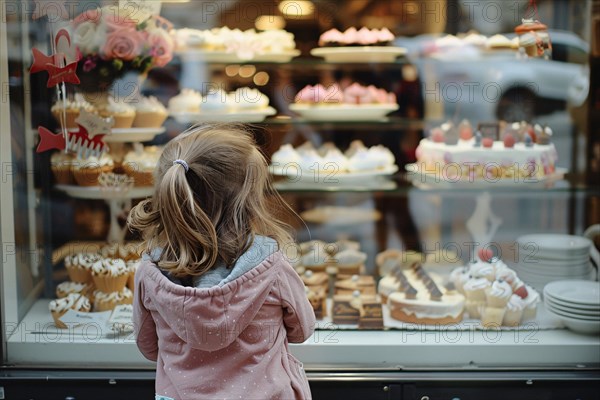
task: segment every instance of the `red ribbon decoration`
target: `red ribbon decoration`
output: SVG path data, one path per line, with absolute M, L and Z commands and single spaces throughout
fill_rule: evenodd
M 49 76 L 47 84 L 48 88 L 52 87 L 62 82 L 76 84 L 81 83 L 77 75 L 76 76 L 77 61 L 70 64 L 65 67 L 61 68 L 51 64 L 46 65 Z
M 48 89 L 62 82 L 75 84 L 79 84 L 80 81 L 76 74 L 78 59 L 63 67 L 60 65 L 64 65 L 68 58 L 72 58 L 72 56 L 67 57 L 66 53 L 59 53 L 47 56 L 36 48 L 32 48 L 33 62 L 29 73 L 35 73 L 43 71 L 47 71 L 49 74 L 49 78 L 47 84 Z M 61 29 L 54 40 L 55 44 L 58 44 L 59 38 L 64 37 L 67 41 L 69 48 L 71 47 L 71 39 L 69 33 L 65 29 Z
M 41 139 L 35 152 L 39 153 L 54 149 L 62 150 L 66 149 L 70 151 L 79 153 L 86 157 L 90 154 L 94 153 L 99 156 L 103 152 L 108 150 L 106 145 L 103 141 L 104 134 L 97 134 L 90 140 L 87 130 L 80 125 L 78 131 L 67 132 L 68 144 L 62 133 L 54 134 L 45 127 L 39 126 L 38 131 Z

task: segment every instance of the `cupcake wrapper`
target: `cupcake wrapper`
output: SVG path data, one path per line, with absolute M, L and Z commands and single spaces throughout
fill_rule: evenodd
M 71 281 L 79 283 L 92 283 L 92 276 L 91 271 L 86 269 L 75 266 L 76 267 L 67 267 L 67 272 Z
M 112 165 L 100 168 L 89 168 L 79 169 L 73 170 L 73 175 L 75 180 L 78 185 L 83 186 L 98 186 L 98 178 L 102 172 L 111 172 L 113 169 Z
M 113 129 L 122 129 L 131 128 L 134 120 L 135 118 L 135 114 L 131 115 L 127 115 L 123 116 L 119 115 L 111 115 L 114 119 L 115 123 L 114 124 Z
M 500 308 L 504 308 L 508 302 L 509 298 L 502 298 L 488 295 L 487 298 L 487 305 L 490 307 Z
M 470 317 L 470 318 L 479 319 L 481 316 L 481 309 L 485 306 L 485 302 L 481 301 L 477 301 L 467 300 L 466 304 L 465 305 L 465 309 L 468 313 Z
M 78 117 L 81 111 L 77 110 L 67 110 L 66 113 L 66 128 L 69 129 L 76 129 L 78 126 L 76 122 L 75 121 Z M 61 120 L 62 116 L 62 110 L 54 110 L 56 111 L 52 111 L 52 113 L 57 122 L 62 126 Z
M 74 178 L 70 166 L 52 166 L 51 168 L 56 184 L 72 185 L 74 182 Z
M 135 276 L 135 272 L 133 272 L 129 274 L 127 281 L 127 287 L 132 291 L 134 290 L 135 282 L 134 278 Z
M 521 324 L 521 320 L 523 315 L 523 311 L 524 310 L 521 309 L 517 310 L 506 310 L 503 320 L 502 324 L 506 326 L 518 326 Z
M 481 322 L 483 326 L 490 328 L 496 328 L 501 326 L 503 321 L 504 315 L 507 309 L 503 308 L 489 307 L 484 307 L 482 313 L 481 318 Z
M 143 128 L 157 128 L 162 126 L 166 119 L 168 115 L 163 113 L 159 113 L 153 112 L 154 113 L 141 112 L 137 112 L 133 121 L 132 127 Z
M 113 300 L 109 301 L 95 301 L 94 306 L 94 310 L 97 312 L 108 311 L 112 311 L 117 305 L 126 304 L 132 304 L 132 298 L 130 299 L 125 299 L 121 301 L 117 301 Z
M 119 276 L 93 275 L 93 280 L 96 287 L 99 291 L 107 293 L 116 292 L 120 292 L 125 286 L 128 280 L 129 274 L 124 274 Z
M 54 320 L 54 323 L 57 328 L 62 329 L 67 329 L 68 327 L 63 322 L 58 319 L 63 316 L 68 310 L 66 310 L 61 312 L 52 311 L 51 313 Z

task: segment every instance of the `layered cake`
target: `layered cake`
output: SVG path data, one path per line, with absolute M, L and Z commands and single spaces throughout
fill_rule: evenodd
M 323 287 L 316 286 L 312 287 L 306 287 L 305 289 L 307 297 L 313 309 L 316 318 L 320 319 L 324 318 L 327 314 L 327 308 L 326 304 L 327 296 L 327 291 Z
M 376 295 L 376 289 L 375 282 L 372 276 L 368 275 L 351 275 L 350 277 L 342 276 L 338 276 L 338 280 L 335 282 L 334 287 L 335 294 L 351 294 L 357 291 L 362 294 L 367 295 Z
M 502 129 L 500 125 L 492 126 L 491 133 L 474 132 L 466 120 L 458 126 L 448 123 L 436 128 L 432 129 L 428 138 L 422 139 L 416 150 L 417 166 L 421 174 L 430 174 L 444 180 L 453 181 L 466 180 L 470 181 L 484 179 L 491 182 L 503 179 L 523 180 L 527 179 L 534 180 L 543 178 L 554 173 L 557 160 L 557 154 L 554 144 L 550 142 L 552 131 L 549 127 L 533 126 L 526 123 L 514 123 L 506 126 Z
M 404 322 L 419 324 L 453 324 L 462 321 L 465 300 L 464 296 L 456 291 L 447 289 L 441 284 L 441 280 L 436 276 L 428 274 L 419 263 L 414 263 L 410 269 L 397 268 L 389 275 L 381 279 L 379 283 L 379 292 L 382 298 L 387 298 L 387 303 L 390 309 L 391 317 Z
M 386 28 L 378 29 L 371 29 L 364 27 L 357 30 L 355 27 L 351 27 L 342 32 L 334 28 L 327 31 L 320 35 L 318 43 L 320 47 L 333 46 L 385 46 L 390 44 L 395 38 L 394 34 Z
M 333 300 L 333 304 L 332 319 L 334 324 L 350 324 L 354 325 L 358 324 L 359 328 L 370 329 L 381 329 L 383 326 L 383 315 L 380 303 L 375 295 L 363 295 L 358 290 L 350 294 L 344 294 L 334 295 Z

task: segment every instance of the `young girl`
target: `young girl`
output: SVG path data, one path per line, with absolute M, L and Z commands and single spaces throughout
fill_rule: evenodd
M 128 221 L 130 228 L 142 234 L 146 251 L 135 276 L 134 324 L 138 347 L 146 358 L 157 362 L 156 399 L 311 399 L 310 389 L 301 363 L 290 354 L 287 343 L 302 343 L 313 333 L 315 316 L 305 294 L 304 284 L 281 252 L 291 241 L 285 224 L 275 219 L 267 196 L 283 202 L 270 185 L 266 162 L 248 133 L 236 126 L 210 126 L 183 133 L 166 145 L 155 172 L 156 191 L 152 198 L 140 203 L 131 211 Z

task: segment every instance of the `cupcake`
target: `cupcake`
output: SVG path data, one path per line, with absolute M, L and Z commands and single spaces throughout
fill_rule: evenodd
M 202 95 L 198 92 L 191 89 L 187 89 L 183 88 L 179 94 L 175 96 L 170 99 L 168 104 L 168 108 L 171 113 L 196 113 L 200 112 L 200 106 L 203 100 Z
M 126 154 L 123 161 L 123 168 L 126 174 L 134 179 L 134 185 L 138 187 L 143 186 L 154 186 L 154 171 L 160 158 L 162 151 L 158 146 L 149 146 L 144 148 L 138 148 Z
M 56 327 L 63 329 L 67 329 L 67 326 L 59 319 L 70 309 L 81 312 L 89 312 L 91 309 L 91 305 L 89 299 L 85 296 L 79 294 L 71 293 L 67 297 L 50 301 L 49 308 L 55 323 Z
M 485 278 L 472 278 L 465 282 L 463 287 L 466 298 L 466 302 L 465 307 L 471 318 L 481 318 L 481 308 L 485 306 L 486 300 L 486 289 L 490 286 L 490 282 Z
M 122 290 L 126 285 L 130 273 L 125 262 L 121 259 L 103 258 L 92 265 L 92 278 L 98 290 L 105 293 L 118 292 Z
M 78 158 L 73 161 L 73 175 L 77 184 L 81 186 L 98 186 L 98 177 L 103 173 L 113 172 L 114 164 L 112 157 L 105 153 L 100 158 L 93 156 L 84 159 Z
M 51 159 L 51 169 L 57 185 L 58 184 L 70 185 L 74 184 L 74 179 L 72 170 L 75 158 L 72 154 L 61 151 L 52 154 Z
M 127 282 L 127 287 L 131 290 L 133 291 L 135 286 L 135 274 L 139 266 L 141 259 L 136 259 L 138 260 L 131 260 L 126 262 L 126 265 L 129 271 L 129 274 Z
M 133 304 L 133 293 L 129 288 L 125 287 L 120 291 L 118 291 L 107 293 L 97 290 L 94 293 L 94 310 L 98 312 L 105 311 L 113 310 L 117 305 L 128 304 Z
M 485 289 L 486 301 L 486 305 L 481 312 L 482 325 L 489 327 L 497 327 L 502 325 L 502 323 L 506 309 L 506 305 L 512 295 L 512 287 L 506 282 L 500 280 L 496 280 L 490 286 Z
M 531 287 L 526 285 L 527 295 L 524 299 L 525 306 L 523 312 L 523 321 L 533 320 L 536 316 L 538 303 L 540 302 L 540 297 L 538 292 Z
M 364 264 L 367 258 L 367 254 L 356 250 L 351 249 L 347 249 L 337 253 L 333 256 L 332 265 L 334 265 L 338 268 L 338 272 L 344 274 L 360 274 L 360 269 Z
M 470 278 L 469 267 L 459 267 L 452 270 L 450 275 L 449 280 L 454 286 L 454 287 L 459 293 L 464 294 L 464 285 Z
M 526 304 L 520 296 L 514 294 L 510 297 L 506 307 L 506 311 L 503 320 L 502 325 L 509 326 L 516 326 L 520 325 L 523 314 L 524 309 Z
M 100 111 L 100 115 L 105 118 L 110 117 L 114 118 L 114 122 L 113 129 L 131 128 L 136 115 L 136 112 L 134 107 L 122 101 L 116 99 L 112 97 L 108 97 L 108 103 Z
M 71 294 L 83 294 L 87 296 L 93 292 L 94 287 L 92 282 L 85 283 L 79 282 L 65 281 L 56 286 L 56 294 L 58 298 L 64 298 Z
M 66 100 L 66 103 L 59 99 L 51 108 L 51 113 L 63 128 L 70 129 L 76 129 L 78 126 L 75 121 L 78 117 L 82 109 L 90 112 L 94 112 L 96 111 L 93 105 L 86 101 L 81 94 L 75 94 L 75 100 Z
M 100 253 L 102 257 L 107 258 L 120 258 L 127 262 L 131 260 L 138 260 L 140 257 L 140 249 L 138 243 L 129 243 L 123 244 L 114 242 L 116 243 L 106 244 L 100 248 Z
M 81 283 L 92 283 L 92 265 L 102 258 L 98 255 L 93 253 L 79 253 L 65 257 L 64 262 L 69 277 L 72 282 Z
M 130 104 L 135 108 L 135 117 L 132 124 L 133 128 L 156 128 L 162 126 L 168 116 L 168 112 L 162 103 L 155 97 L 151 96 L 152 97 L 142 97 Z
M 491 263 L 481 261 L 477 261 L 470 265 L 470 274 L 475 278 L 485 278 L 492 283 L 495 279 L 495 272 L 494 267 Z

